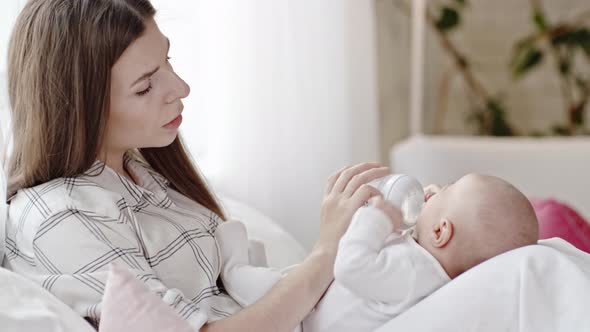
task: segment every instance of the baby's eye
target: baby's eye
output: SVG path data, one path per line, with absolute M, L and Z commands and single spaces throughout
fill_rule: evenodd
M 426 203 L 431 197 L 432 197 L 442 190 L 441 189 L 440 186 L 433 184 L 431 184 L 424 188 L 425 197 L 424 198 Z
M 432 191 L 426 191 L 424 199 L 426 203 L 431 197 L 433 197 L 436 193 Z

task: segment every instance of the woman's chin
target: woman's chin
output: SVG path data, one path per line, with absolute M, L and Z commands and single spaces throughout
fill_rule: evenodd
M 144 148 L 161 148 L 166 147 L 172 144 L 178 135 L 178 131 L 172 135 L 169 134 L 156 141 L 155 141 L 148 145 L 141 147 Z

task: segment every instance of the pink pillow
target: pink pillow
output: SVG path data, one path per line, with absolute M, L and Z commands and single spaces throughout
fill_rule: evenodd
M 569 206 L 554 199 L 531 199 L 531 202 L 538 218 L 539 224 L 539 239 L 543 239 L 555 237 L 559 237 L 567 241 L 579 249 L 584 251 L 590 253 L 590 225 L 582 216 Z
M 111 271 L 107 282 L 102 304 L 102 311 L 99 332 L 129 332 L 133 331 L 152 332 L 194 332 L 196 331 L 159 297 L 153 293 L 130 272 L 126 268 L 116 265 L 111 265 Z

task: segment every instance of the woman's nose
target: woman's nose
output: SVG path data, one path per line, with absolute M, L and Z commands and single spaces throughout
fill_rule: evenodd
M 190 93 L 190 86 L 181 78 L 173 71 L 170 71 L 171 76 L 172 90 L 168 95 L 166 99 L 166 103 L 172 103 L 178 99 L 182 99 L 187 97 Z
M 179 81 L 181 87 L 180 88 L 180 98 L 187 98 L 190 93 L 190 86 L 181 78 L 177 75 L 175 73 L 175 75 Z

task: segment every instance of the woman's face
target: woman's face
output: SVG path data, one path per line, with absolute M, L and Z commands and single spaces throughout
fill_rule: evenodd
M 148 20 L 146 24 L 146 31 L 128 47 L 112 68 L 111 82 L 110 113 L 106 129 L 106 133 L 102 151 L 108 154 L 118 154 L 134 148 L 155 147 L 167 146 L 173 142 L 176 137 L 182 118 L 183 105 L 181 100 L 189 95 L 190 88 L 174 71 L 168 60 L 169 41 L 160 31 L 154 20 Z

